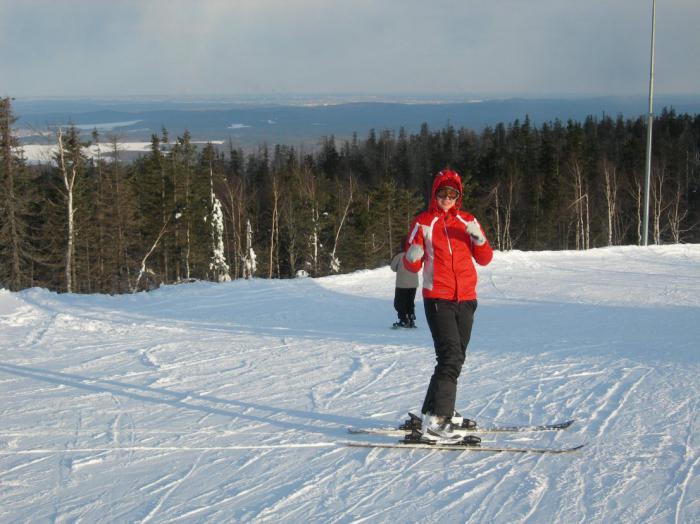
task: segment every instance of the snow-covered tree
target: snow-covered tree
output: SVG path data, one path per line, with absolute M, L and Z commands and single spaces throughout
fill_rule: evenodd
M 249 218 L 246 222 L 246 247 L 245 254 L 242 259 L 243 275 L 246 279 L 253 277 L 257 269 L 256 255 L 252 245 L 252 228 Z
M 212 253 L 210 261 L 209 268 L 218 282 L 227 282 L 231 280 L 228 263 L 226 261 L 224 251 L 224 220 L 221 203 L 214 193 L 213 178 L 213 171 L 210 166 L 210 196 L 211 210 L 209 224 L 211 233 Z

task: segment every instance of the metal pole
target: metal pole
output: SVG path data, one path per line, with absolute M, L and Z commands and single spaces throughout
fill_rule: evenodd
M 653 105 L 654 69 L 655 29 L 655 0 L 652 0 L 652 21 L 650 63 L 649 90 L 648 113 L 647 135 L 646 156 L 645 176 L 644 201 L 643 246 L 648 245 L 649 223 L 650 189 L 651 168 L 652 146 Z

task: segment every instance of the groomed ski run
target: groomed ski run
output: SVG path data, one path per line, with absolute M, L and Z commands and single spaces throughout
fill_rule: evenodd
M 435 522 L 486 523 L 697 523 L 700 513 L 700 245 L 599 248 L 583 252 L 497 252 L 493 262 L 481 272 L 477 318 L 457 399 L 460 412 L 486 426 L 577 420 L 568 430 L 485 436 L 481 446 L 568 448 L 585 442 L 583 449 L 564 454 L 461 452 L 340 446 L 344 441 L 397 443 L 395 437 L 348 435 L 347 428 L 394 427 L 421 403 L 435 361 L 431 340 L 418 299 L 419 329 L 391 331 L 395 277 L 388 267 L 319 279 L 252 280 L 218 284 L 200 282 L 123 296 L 57 294 L 40 289 L 0 293 L 0 522 L 343 523 Z

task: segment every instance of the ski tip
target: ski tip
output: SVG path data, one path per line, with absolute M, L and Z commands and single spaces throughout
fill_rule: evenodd
M 586 443 L 582 443 L 577 445 L 566 448 L 562 448 L 559 450 L 553 452 L 555 453 L 559 453 L 563 454 L 574 453 L 580 450 L 585 447 Z
M 525 453 L 550 454 L 567 454 L 574 453 L 582 449 L 586 445 L 584 443 L 573 446 L 561 448 L 535 448 L 518 450 L 512 449 L 505 449 L 502 451 L 521 451 Z

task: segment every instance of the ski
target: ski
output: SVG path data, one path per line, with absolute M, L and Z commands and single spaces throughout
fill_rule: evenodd
M 458 433 L 466 435 L 470 434 L 489 433 L 507 433 L 528 432 L 551 431 L 558 431 L 568 429 L 574 422 L 573 418 L 562 422 L 538 425 L 522 425 L 471 427 L 458 428 Z M 421 429 L 421 418 L 410 412 L 409 417 L 404 424 L 395 428 L 348 428 L 348 432 L 352 434 L 384 435 L 385 436 L 402 436 L 411 431 Z
M 398 449 L 425 449 L 442 451 L 483 452 L 499 452 L 522 453 L 547 454 L 561 454 L 572 453 L 584 447 L 584 444 L 569 447 L 557 448 L 531 447 L 507 446 L 509 445 L 499 446 L 490 445 L 488 446 L 459 444 L 418 442 L 400 441 L 392 443 L 388 442 L 383 443 L 379 442 L 346 441 L 345 445 L 352 447 L 379 448 Z

